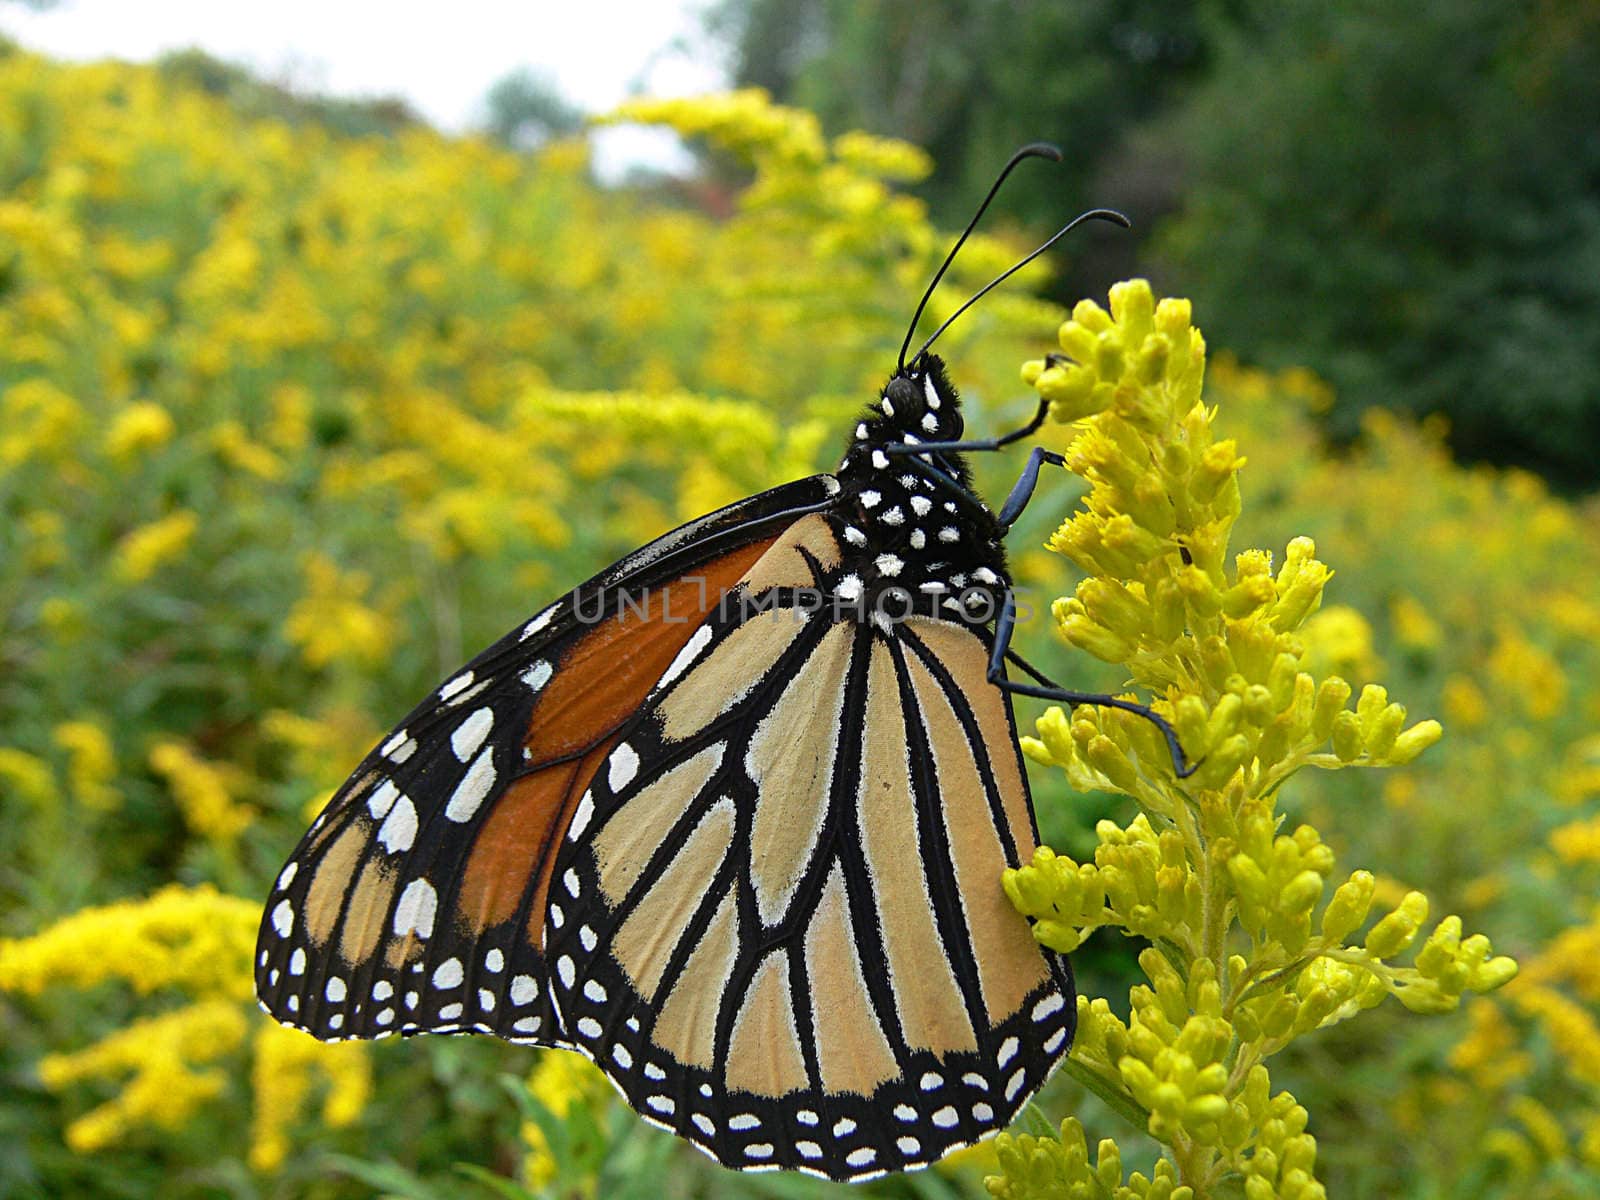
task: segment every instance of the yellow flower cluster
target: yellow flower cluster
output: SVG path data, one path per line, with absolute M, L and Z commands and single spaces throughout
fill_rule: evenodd
M 299 1031 L 263 1021 L 254 1041 L 252 1083 L 255 1100 L 248 1158 L 252 1167 L 268 1173 L 281 1167 L 291 1148 L 290 1134 L 294 1124 L 302 1115 L 319 1074 L 326 1080 L 320 1119 L 330 1128 L 342 1128 L 356 1121 L 368 1104 L 372 1089 L 370 1058 L 366 1048 L 355 1041 L 326 1045 Z
M 345 659 L 359 665 L 371 665 L 393 650 L 395 630 L 392 618 L 367 604 L 365 598 L 372 582 L 365 572 L 341 570 L 333 560 L 319 553 L 307 556 L 303 566 L 307 583 L 305 594 L 290 611 L 284 623 L 284 636 L 299 648 L 306 663 L 315 670 Z
M 593 1155 L 598 1134 L 593 1117 L 605 1107 L 611 1088 L 597 1067 L 578 1054 L 559 1051 L 543 1051 L 527 1081 L 527 1093 L 533 1108 L 523 1123 L 520 1132 L 525 1149 L 520 1175 L 526 1187 L 540 1192 L 560 1177 L 570 1182 L 574 1160 Z M 586 1195 L 593 1195 L 593 1179 L 580 1189 Z
M 1124 793 L 1140 810 L 1128 826 L 1102 820 L 1093 862 L 1080 863 L 1045 848 L 1003 880 L 1008 895 L 1045 945 L 1067 952 L 1102 925 L 1151 941 L 1139 960 L 1148 984 L 1133 988 L 1126 1025 L 1102 1001 L 1081 997 L 1071 1074 L 1167 1146 L 1178 1182 L 1207 1197 L 1229 1177 L 1243 1181 L 1251 1197 L 1320 1197 L 1304 1110 L 1286 1093 L 1272 1098 L 1264 1060 L 1310 1032 L 1350 1018 L 1392 993 L 1414 1012 L 1448 1012 L 1467 991 L 1488 992 L 1511 980 L 1517 968 L 1481 935 L 1463 938 L 1459 917 L 1441 920 L 1406 967 L 1388 961 L 1412 947 L 1428 917 L 1427 899 L 1411 891 L 1354 946 L 1346 941 L 1367 923 L 1377 881 L 1357 870 L 1326 896 L 1336 857 L 1310 824 L 1280 833 L 1279 790 L 1301 768 L 1408 764 L 1441 736 L 1434 720 L 1412 724 L 1382 686 L 1369 682 L 1351 708 L 1352 688 L 1341 676 L 1314 677 L 1302 631 L 1319 608 L 1330 574 L 1309 538 L 1294 538 L 1278 567 L 1264 550 L 1227 555 L 1230 532 L 1242 508 L 1235 444 L 1214 436 L 1216 412 L 1201 401 L 1205 345 L 1183 301 L 1155 302 L 1148 285 L 1138 280 L 1112 288 L 1110 312 L 1081 302 L 1060 332 L 1063 354 L 1023 368 L 1056 419 L 1078 423 L 1066 462 L 1091 485 L 1087 498 L 1050 541 L 1088 575 L 1053 611 L 1068 641 L 1121 668 L 1155 696 L 1195 769 L 1180 779 L 1159 730 L 1134 714 L 1091 706 L 1046 712 L 1022 746 L 1033 760 L 1064 769 L 1075 789 Z M 1064 1187 L 1090 1179 L 1085 1158 L 1061 1158 Z
M 121 799 L 121 792 L 111 784 L 117 773 L 115 754 L 110 738 L 99 722 L 81 719 L 59 723 L 54 730 L 55 743 L 66 751 L 69 757 L 68 776 L 73 796 L 78 803 L 91 810 L 106 811 L 117 806 Z
M 124 584 L 140 584 L 181 556 L 188 547 L 199 527 L 198 515 L 191 511 L 182 510 L 136 528 L 123 537 L 116 547 L 111 561 L 111 574 Z
M 240 772 L 231 767 L 206 761 L 186 745 L 176 740 L 161 740 L 150 749 L 149 758 L 151 768 L 165 778 L 187 826 L 201 836 L 215 842 L 230 842 L 254 821 L 254 810 L 235 799 L 241 784 Z
M 247 1020 L 239 1005 L 225 1000 L 205 1000 L 154 1018 L 135 1021 L 82 1051 L 45 1057 L 38 1066 L 40 1079 L 54 1091 L 82 1081 L 128 1077 L 114 1098 L 72 1121 L 65 1132 L 69 1146 L 81 1152 L 97 1151 L 120 1141 L 133 1129 L 148 1125 L 170 1130 L 179 1127 L 203 1106 L 221 1096 L 229 1086 L 228 1072 L 219 1068 L 196 1070 L 196 1065 L 216 1063 L 238 1049 L 246 1036 Z
M 85 988 L 107 980 L 120 980 L 142 993 L 176 987 L 197 996 L 243 999 L 251 995 L 250 960 L 260 916 L 259 904 L 220 893 L 208 883 L 192 888 L 170 885 L 143 899 L 84 909 L 30 938 L 0 940 L 0 989 L 36 996 L 47 988 L 63 984 Z

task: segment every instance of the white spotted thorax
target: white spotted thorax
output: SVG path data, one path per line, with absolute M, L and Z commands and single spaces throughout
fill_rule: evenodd
M 998 613 L 1000 597 L 1008 583 L 1000 526 L 993 512 L 970 491 L 970 474 L 961 454 L 945 451 L 917 457 L 887 452 L 890 445 L 959 441 L 964 431 L 959 398 L 937 356 L 927 355 L 890 380 L 873 408 L 861 418 L 836 474 L 842 492 L 833 519 L 845 556 L 836 590 L 841 607 L 858 604 L 865 620 L 875 614 L 893 620 L 907 611 L 986 624 Z M 930 476 L 929 465 L 955 485 L 947 486 Z

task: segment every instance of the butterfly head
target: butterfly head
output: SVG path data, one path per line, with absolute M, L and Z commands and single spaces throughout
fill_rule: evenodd
M 944 363 L 937 355 L 925 354 L 895 374 L 883 390 L 877 411 L 868 422 L 869 430 L 882 440 L 906 443 L 950 441 L 959 440 L 964 430 L 960 397 L 948 378 Z

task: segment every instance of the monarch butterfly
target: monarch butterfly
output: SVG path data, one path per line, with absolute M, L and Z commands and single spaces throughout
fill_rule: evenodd
M 998 514 L 973 492 L 963 453 L 996 449 L 1036 431 L 1047 413 L 1002 438 L 964 442 L 960 400 L 931 346 L 948 322 L 906 363 L 911 337 L 931 293 L 1011 170 L 1026 157 L 1061 157 L 1041 143 L 1015 153 L 923 295 L 879 403 L 861 418 L 838 470 L 776 487 L 689 523 L 623 558 L 489 647 L 429 695 L 357 767 L 295 849 L 268 896 L 258 944 L 255 985 L 263 1009 L 278 1020 L 327 1040 L 466 1031 L 580 1051 L 599 1065 L 637 1112 L 736 1169 L 796 1169 L 843 1181 L 922 1166 L 1002 1129 L 1072 1044 L 1076 999 L 1069 963 L 1039 946 L 1000 888 L 1001 871 L 1030 858 L 1037 836 L 1009 694 L 1119 706 L 1157 722 L 1181 771 L 1186 763 L 1170 726 L 1139 704 L 1058 689 L 1009 650 L 1015 616 L 1001 539 L 1033 491 L 1041 463 L 1063 460 L 1039 447 Z M 967 302 L 973 302 L 1076 225 L 1075 221 Z M 1009 681 L 1006 663 L 1018 664 L 1034 682 Z

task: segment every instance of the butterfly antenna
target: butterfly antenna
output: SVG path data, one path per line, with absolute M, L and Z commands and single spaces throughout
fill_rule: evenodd
M 915 358 L 921 358 L 949 326 L 975 303 L 1001 283 L 1051 248 L 1059 240 L 1079 225 L 1090 220 L 1104 220 L 1125 228 L 1131 228 L 1131 223 L 1127 217 L 1115 210 L 1095 209 L 1079 215 L 1031 253 L 991 281 L 960 306 L 927 340 L 917 352 Z
M 905 335 L 898 360 L 898 371 L 904 373 L 906 366 L 906 352 L 918 323 L 932 294 L 969 236 L 973 231 L 1012 170 L 1027 158 L 1038 157 L 1060 162 L 1063 158 L 1062 152 L 1050 143 L 1038 142 L 1026 145 L 1017 150 L 1003 167 L 991 188 L 931 281 L 918 304 Z

